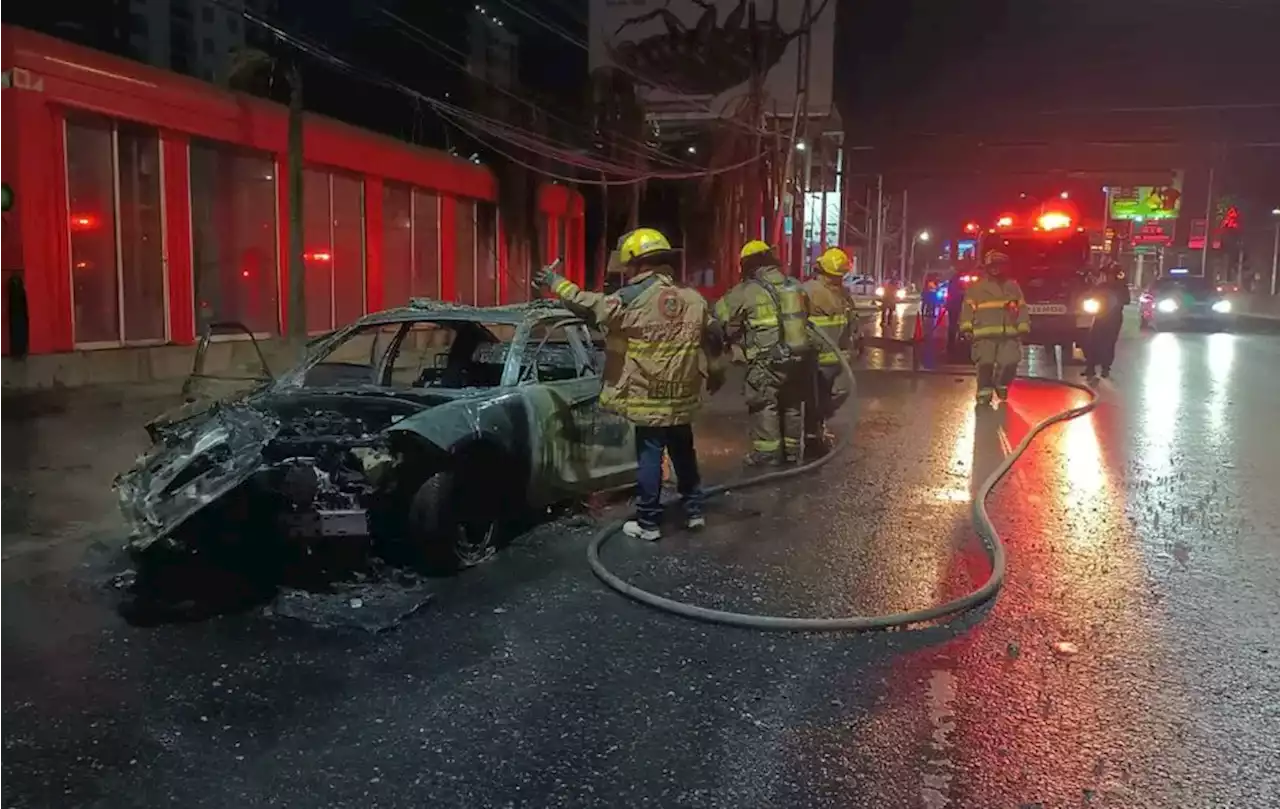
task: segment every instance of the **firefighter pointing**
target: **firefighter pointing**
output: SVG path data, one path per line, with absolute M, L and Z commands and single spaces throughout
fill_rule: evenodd
M 977 404 L 990 404 L 993 393 L 1002 400 L 1007 398 L 1009 385 L 1016 374 L 1021 357 L 1021 337 L 1030 331 L 1029 315 L 1023 294 L 1016 281 L 1004 277 L 1009 261 L 1008 255 L 994 249 L 984 255 L 984 277 L 966 289 L 958 328 L 972 337 L 972 359 L 977 367 Z
M 747 364 L 745 391 L 750 420 L 751 449 L 745 460 L 748 465 L 772 464 L 797 461 L 800 454 L 802 426 L 802 406 L 813 390 L 813 352 L 807 331 L 808 305 L 805 293 L 797 282 L 780 271 L 778 258 L 764 241 L 751 240 L 740 251 L 741 281 L 718 301 L 714 312 L 729 339 L 742 345 Z
M 717 362 L 720 344 L 718 325 L 712 320 L 707 302 L 697 291 L 679 286 L 672 280 L 674 251 L 666 238 L 656 230 L 642 227 L 625 235 L 619 244 L 616 264 L 630 276 L 618 291 L 609 295 L 582 290 L 578 285 L 546 268 L 534 280 L 537 286 L 551 289 L 564 303 L 606 332 L 605 361 L 600 406 L 622 416 L 634 425 L 638 467 L 637 476 L 636 518 L 623 524 L 626 535 L 647 540 L 659 540 L 662 509 L 660 502 L 664 452 L 670 456 L 689 529 L 704 527 L 703 498 L 691 424 L 701 405 L 704 384 L 714 392 L 721 382 Z

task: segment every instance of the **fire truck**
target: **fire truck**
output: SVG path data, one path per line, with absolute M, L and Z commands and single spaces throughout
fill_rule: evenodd
M 1083 346 L 1093 318 L 1088 297 L 1091 250 L 1088 235 L 1069 211 L 1042 209 L 1021 217 L 1014 214 L 1001 215 L 995 226 L 982 235 L 978 251 L 979 259 L 992 250 L 998 250 L 1009 256 L 1008 277 L 1018 282 L 1023 292 L 1030 317 L 1031 331 L 1025 342 L 1051 347 L 1061 345 L 1064 362 L 1072 357 L 1075 346 Z

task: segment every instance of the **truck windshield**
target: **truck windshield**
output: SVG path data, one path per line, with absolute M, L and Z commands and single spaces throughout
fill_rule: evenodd
M 1083 233 L 1074 233 L 1059 239 L 1040 234 L 1024 236 L 1002 235 L 989 236 L 984 242 L 984 254 L 990 250 L 999 250 L 1009 255 L 1012 272 L 1017 275 L 1071 273 L 1076 272 L 1088 265 L 1090 255 L 1088 239 Z

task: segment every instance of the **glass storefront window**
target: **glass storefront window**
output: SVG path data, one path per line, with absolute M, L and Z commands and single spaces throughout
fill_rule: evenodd
M 333 172 L 331 176 L 333 244 L 333 291 L 335 326 L 343 326 L 365 315 L 365 265 L 363 179 Z
M 124 340 L 128 342 L 151 341 L 163 342 L 166 338 L 166 295 L 159 138 L 155 130 L 120 122 L 117 126 L 117 145 L 119 188 L 118 218 L 120 239 L 120 271 Z
M 460 199 L 456 201 L 456 251 L 454 268 L 456 283 L 456 301 L 465 304 L 476 304 L 476 206 L 473 201 Z
M 69 115 L 66 125 L 66 146 L 74 337 L 78 345 L 162 342 L 167 338 L 167 305 L 159 139 L 156 130 L 95 116 Z
M 383 242 L 382 246 L 383 266 L 383 306 L 389 308 L 406 305 L 411 295 L 411 284 L 413 247 L 412 191 L 409 186 L 386 181 L 383 186 Z
M 411 296 L 440 299 L 440 256 L 439 199 L 437 195 L 414 188 L 413 193 L 413 251 L 411 285 Z
M 121 338 L 117 264 L 112 122 L 106 119 L 77 116 L 66 121 L 66 136 L 71 272 L 73 291 L 74 339 L 77 344 L 117 343 Z
M 494 306 L 498 303 L 497 250 L 497 207 L 491 203 L 479 203 L 475 205 L 476 217 L 476 304 L 480 306 Z
M 334 329 L 333 292 L 333 265 L 334 253 L 329 173 L 323 170 L 305 169 L 303 200 L 303 258 L 306 276 L 305 291 L 307 333 L 318 334 Z
M 197 329 L 212 321 L 238 321 L 259 335 L 279 333 L 277 223 L 277 191 L 274 160 L 268 155 L 239 149 L 230 145 L 192 139 L 190 150 L 190 167 L 194 300 Z

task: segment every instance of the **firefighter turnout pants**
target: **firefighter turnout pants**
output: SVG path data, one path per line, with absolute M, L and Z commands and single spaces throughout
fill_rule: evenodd
M 780 367 L 770 362 L 752 361 L 748 365 L 745 381 L 745 398 L 750 418 L 751 449 L 755 453 L 794 459 L 799 457 L 802 426 L 802 404 L 808 399 L 812 399 L 812 366 L 798 362 L 794 367 Z
M 844 402 L 848 395 L 848 387 L 840 365 L 820 365 L 817 370 L 815 388 L 805 412 L 805 441 L 810 444 L 818 444 L 826 438 L 826 420 L 830 419 Z
M 998 391 L 1002 397 L 1015 376 L 1021 357 L 1021 341 L 1016 337 L 974 339 L 971 355 L 977 369 L 977 392 L 979 400 L 989 400 L 993 392 Z

